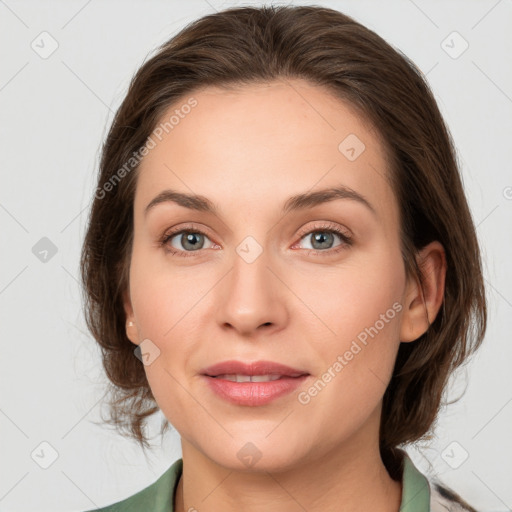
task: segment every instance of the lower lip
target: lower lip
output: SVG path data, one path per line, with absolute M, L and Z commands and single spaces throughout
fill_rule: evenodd
M 234 382 L 223 379 L 211 377 L 205 375 L 209 386 L 216 394 L 230 402 L 238 405 L 253 406 L 265 405 L 278 398 L 292 392 L 306 380 L 309 375 L 304 375 L 300 377 L 283 377 L 277 380 L 265 382 Z

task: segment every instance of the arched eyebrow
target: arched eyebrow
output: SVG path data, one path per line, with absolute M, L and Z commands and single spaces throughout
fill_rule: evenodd
M 209 199 L 203 196 L 194 194 L 189 194 L 168 189 L 161 191 L 156 197 L 154 197 L 146 207 L 144 211 L 144 215 L 147 215 L 150 210 L 161 203 L 172 202 L 189 209 L 209 213 L 218 214 L 218 209 Z
M 283 207 L 283 215 L 291 211 L 292 211 L 315 207 L 324 203 L 339 199 L 347 199 L 356 201 L 362 204 L 376 216 L 377 216 L 377 211 L 365 197 L 347 186 L 341 185 L 339 186 L 296 195 L 289 198 L 285 203 Z
M 347 186 L 341 185 L 336 187 L 328 188 L 312 192 L 308 192 L 292 196 L 286 200 L 283 206 L 282 213 L 283 215 L 293 211 L 302 210 L 320 205 L 327 202 L 340 199 L 347 199 L 357 201 L 371 211 L 373 215 L 377 216 L 377 212 L 370 202 L 362 195 Z M 168 202 L 172 202 L 188 209 L 219 215 L 219 209 L 212 201 L 204 196 L 180 192 L 170 189 L 166 189 L 161 192 L 151 200 L 144 210 L 144 216 L 152 209 L 159 204 Z

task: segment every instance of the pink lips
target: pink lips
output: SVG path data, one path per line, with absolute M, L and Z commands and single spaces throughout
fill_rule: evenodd
M 210 376 L 216 376 L 226 374 L 255 375 L 259 375 L 276 374 L 293 377 L 294 376 L 307 375 L 308 372 L 300 369 L 296 369 L 285 365 L 268 361 L 258 361 L 250 363 L 245 363 L 234 360 L 228 360 L 208 367 L 201 371 L 201 373 Z
M 259 361 L 248 363 L 232 360 L 219 363 L 204 369 L 200 372 L 204 377 L 212 390 L 221 397 L 238 405 L 254 406 L 266 404 L 294 390 L 309 376 L 309 372 L 269 361 Z M 268 375 L 278 379 L 262 382 L 235 382 L 225 378 L 232 375 L 247 376 L 259 376 Z

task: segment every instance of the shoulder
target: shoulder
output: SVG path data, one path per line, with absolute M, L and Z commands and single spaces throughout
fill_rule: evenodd
M 419 471 L 408 455 L 404 450 L 396 450 L 401 457 L 402 467 L 402 482 L 403 486 L 401 512 L 448 512 L 478 512 L 470 504 L 436 477 L 428 477 Z
M 178 459 L 153 483 L 135 494 L 118 502 L 105 506 L 107 507 L 92 509 L 85 512 L 172 512 L 174 508 L 174 496 L 177 484 L 182 472 L 182 459 Z

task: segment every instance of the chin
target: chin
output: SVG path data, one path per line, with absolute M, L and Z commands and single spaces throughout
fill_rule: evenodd
M 300 455 L 296 446 L 271 443 L 267 440 L 253 442 L 246 440 L 241 441 L 236 441 L 230 446 L 225 446 L 217 453 L 210 453 L 210 457 L 215 463 L 233 471 L 251 473 L 263 473 L 265 472 L 276 473 L 287 471 L 297 466 L 300 462 Z

